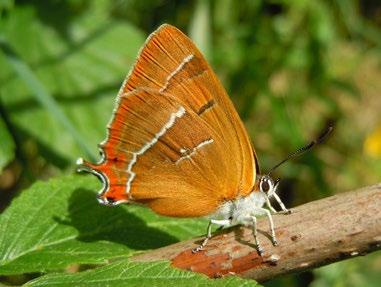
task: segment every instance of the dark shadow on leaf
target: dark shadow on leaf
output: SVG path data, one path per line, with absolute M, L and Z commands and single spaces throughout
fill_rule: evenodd
M 135 215 L 127 211 L 128 206 L 119 206 L 111 207 L 103 206 L 97 203 L 94 192 L 86 189 L 76 189 L 73 193 L 70 199 L 69 206 L 69 220 L 63 220 L 59 218 L 54 218 L 61 224 L 69 225 L 75 227 L 79 233 L 78 240 L 85 242 L 107 241 L 122 244 L 132 249 L 141 250 L 152 249 L 168 245 L 178 241 L 176 238 L 164 232 L 152 227 L 148 227 L 144 221 Z

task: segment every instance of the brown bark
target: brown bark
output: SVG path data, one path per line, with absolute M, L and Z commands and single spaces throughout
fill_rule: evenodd
M 266 218 L 262 218 L 258 221 L 259 239 L 265 251 L 261 258 L 252 244 L 253 240 L 251 228 L 235 227 L 214 234 L 204 251 L 194 254 L 190 251 L 198 245 L 202 237 L 174 244 L 133 257 L 137 261 L 171 260 L 173 266 L 180 268 L 203 273 L 211 277 L 218 277 L 229 274 L 235 274 L 242 277 L 255 279 L 260 282 L 285 274 L 302 271 L 345 259 L 363 255 L 381 248 L 381 184 L 340 194 L 305 204 L 292 209 L 292 215 L 274 215 L 275 229 L 279 245 L 274 247 L 270 241 L 269 232 L 269 225 Z

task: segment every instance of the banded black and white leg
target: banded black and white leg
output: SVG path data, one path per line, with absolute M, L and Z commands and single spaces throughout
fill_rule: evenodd
M 227 219 L 225 220 L 221 220 L 211 219 L 208 224 L 207 229 L 207 233 L 205 238 L 201 244 L 197 247 L 192 250 L 193 253 L 196 253 L 204 249 L 204 248 L 208 242 L 212 235 L 212 226 L 213 224 L 218 225 L 223 227 L 231 224 L 231 220 Z
M 255 216 L 251 216 L 252 226 L 254 240 L 256 247 L 257 250 L 260 256 L 262 256 L 263 252 L 263 248 L 260 245 L 257 236 L 258 233 L 257 228 L 257 220 Z
M 270 211 L 264 208 L 260 207 L 256 207 L 253 211 L 252 217 L 251 218 L 257 215 L 266 215 L 267 217 L 268 218 L 271 235 L 271 240 L 274 246 L 277 246 L 278 244 L 275 233 L 273 218 L 272 217 Z M 254 238 L 257 233 L 255 230 L 254 234 Z M 255 239 L 256 242 L 259 242 L 257 241 L 259 240 Z M 256 221 L 255 222 L 256 224 Z
M 280 206 L 282 210 L 282 211 L 277 212 L 277 213 L 290 214 L 291 214 L 291 210 L 287 209 L 279 197 L 275 192 L 273 195 L 273 196 L 276 200 Z
M 278 179 L 275 184 L 274 191 L 271 195 L 271 196 L 275 198 L 275 199 L 278 203 L 282 210 L 283 211 L 276 211 L 273 207 L 270 202 L 269 197 L 266 197 L 266 203 L 267 207 L 271 210 L 272 213 L 277 214 L 275 213 L 290 214 L 291 212 L 291 210 L 288 210 L 283 203 L 280 198 L 277 194 L 276 191 L 278 187 L 279 181 Z
M 280 214 L 278 213 L 285 214 L 291 214 L 291 210 L 287 209 L 279 197 L 275 192 L 273 195 L 273 196 L 276 200 L 280 206 L 282 210 L 280 211 L 276 211 L 273 206 L 272 206 L 270 201 L 269 198 L 266 198 L 266 205 L 270 210 L 273 214 Z

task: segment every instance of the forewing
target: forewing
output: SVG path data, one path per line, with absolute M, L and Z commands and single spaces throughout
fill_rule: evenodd
M 169 25 L 163 25 L 149 37 L 134 66 L 120 90 L 114 114 L 108 126 L 108 137 L 101 145 L 103 159 L 96 165 L 84 161 L 83 165 L 99 176 L 104 183 L 104 188 L 100 195 L 101 200 L 106 203 L 137 202 L 147 204 L 156 212 L 170 216 L 200 216 L 212 213 L 224 202 L 252 192 L 256 175 L 255 154 L 243 125 L 224 89 L 206 61 L 190 39 L 177 29 Z
M 219 139 L 225 142 L 225 146 L 234 154 L 234 161 L 229 164 L 238 166 L 232 169 L 238 174 L 230 174 L 233 184 L 239 180 L 239 184 L 235 190 L 231 190 L 230 198 L 234 198 L 239 195 L 246 195 L 251 192 L 255 182 L 257 162 L 255 152 L 252 147 L 244 126 L 226 92 L 213 71 L 201 53 L 190 39 L 175 27 L 165 24 L 156 30 L 147 40 L 134 67 L 121 89 L 121 93 L 125 93 L 140 87 L 150 87 L 174 96 L 183 102 L 204 120 L 219 135 Z

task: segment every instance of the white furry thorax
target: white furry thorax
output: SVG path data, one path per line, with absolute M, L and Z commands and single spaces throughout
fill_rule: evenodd
M 233 201 L 226 202 L 218 208 L 216 212 L 208 217 L 212 219 L 230 220 L 231 224 L 229 225 L 235 225 L 239 224 L 246 225 L 251 225 L 253 221 L 249 221 L 250 215 L 261 215 L 264 213 L 256 214 L 255 213 L 256 208 L 260 208 L 264 206 L 267 196 L 262 192 L 255 191 L 245 197 L 238 198 Z

